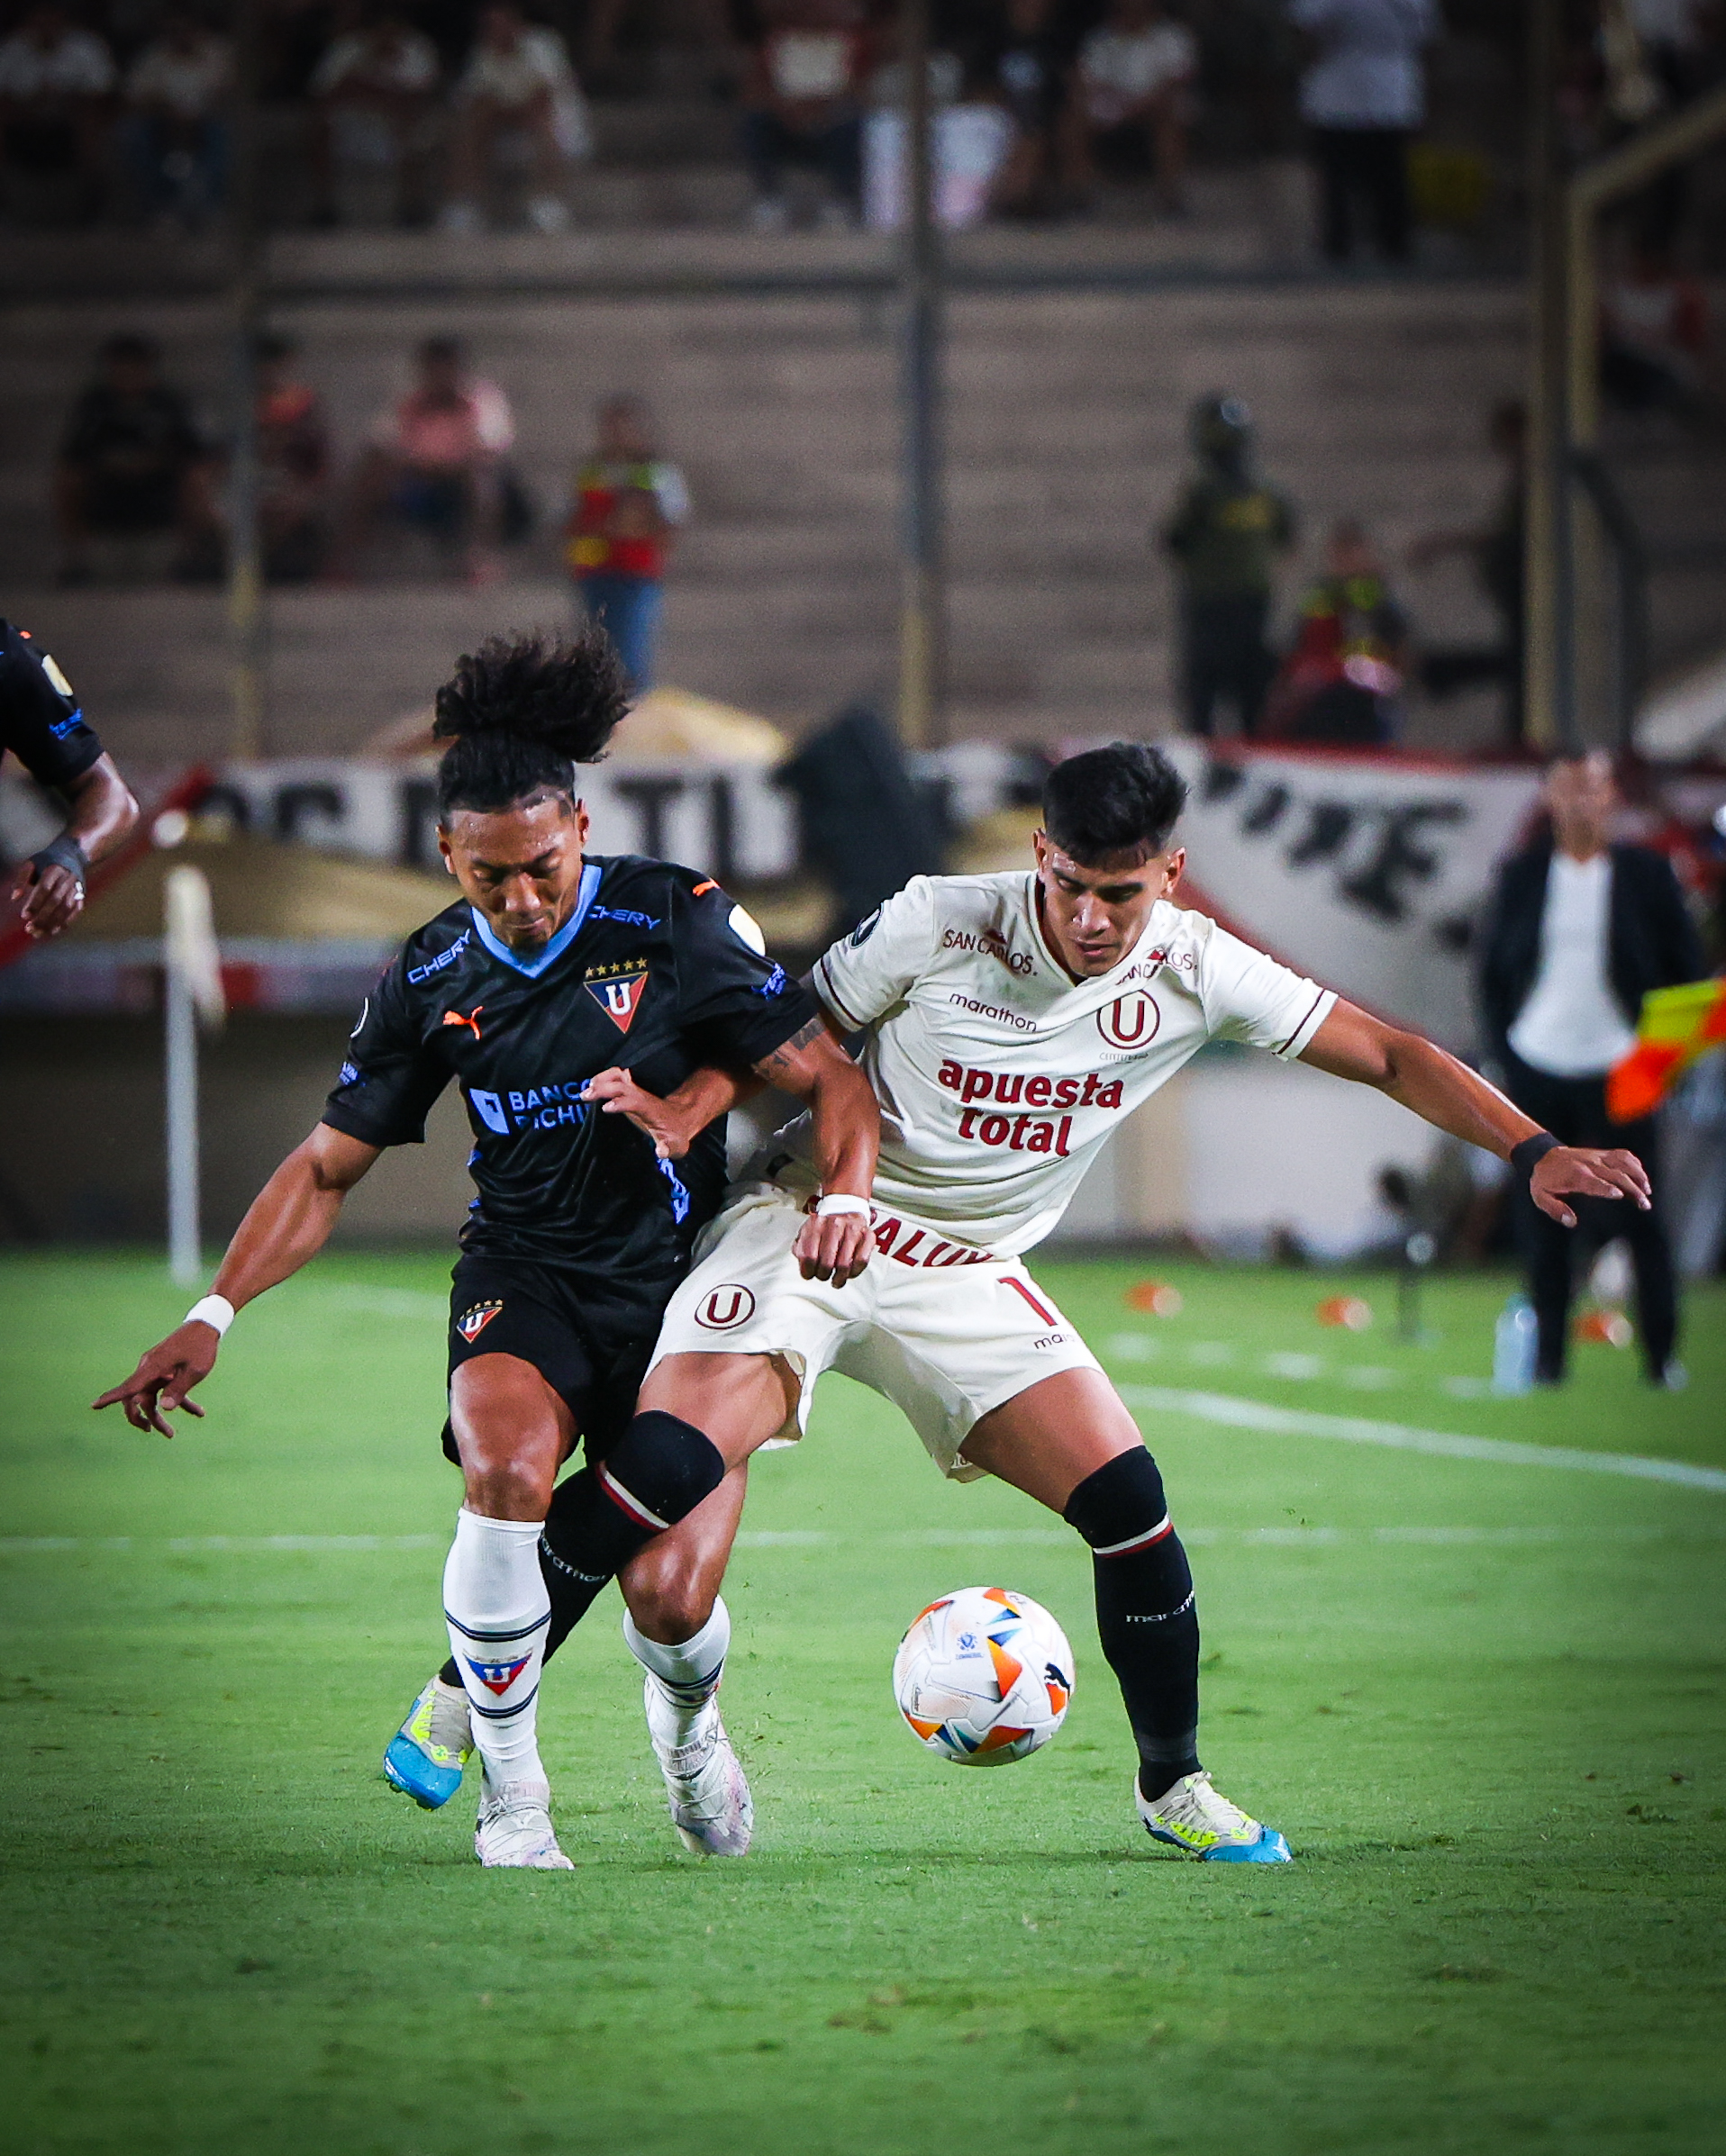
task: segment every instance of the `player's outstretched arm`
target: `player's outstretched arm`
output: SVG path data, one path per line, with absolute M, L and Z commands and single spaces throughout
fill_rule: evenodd
M 879 1145 L 879 1113 L 869 1081 L 832 1039 L 822 1019 L 814 1018 L 752 1068 L 768 1083 L 807 1101 L 813 1113 L 814 1161 L 822 1183 L 822 1208 L 805 1219 L 795 1247 L 804 1277 L 846 1282 L 862 1272 L 873 1249 L 869 1205 Z
M 41 941 L 68 928 L 83 909 L 87 868 L 112 852 L 132 829 L 139 816 L 138 802 L 110 756 L 104 753 L 78 777 L 59 789 L 71 811 L 67 825 L 55 839 L 21 865 L 10 889 L 27 934 Z
M 1439 1128 L 1513 1162 L 1518 1147 L 1531 1138 L 1548 1141 L 1530 1174 L 1531 1193 L 1539 1208 L 1567 1227 L 1577 1224 L 1566 1196 L 1630 1198 L 1643 1210 L 1650 1209 L 1649 1182 L 1640 1161 L 1628 1150 L 1561 1146 L 1479 1074 L 1420 1035 L 1388 1025 L 1340 998 L 1301 1055 L 1300 1060 L 1334 1075 L 1375 1086 Z
M 614 1066 L 596 1074 L 583 1090 L 583 1100 L 600 1103 L 602 1113 L 624 1115 L 653 1141 L 657 1158 L 682 1158 L 698 1134 L 719 1117 L 765 1090 L 765 1082 L 752 1074 L 704 1066 L 693 1073 L 674 1092 L 662 1099 L 642 1089 L 629 1071 Z
M 321 1249 L 333 1228 L 345 1196 L 377 1158 L 379 1149 L 322 1123 L 281 1164 L 252 1203 L 229 1246 L 210 1292 L 238 1309 L 305 1264 Z M 92 1403 L 96 1409 L 120 1403 L 132 1427 L 173 1436 L 165 1414 L 182 1409 L 199 1418 L 204 1410 L 186 1396 L 214 1367 L 222 1336 L 214 1324 L 190 1318 L 141 1358 L 132 1375 Z

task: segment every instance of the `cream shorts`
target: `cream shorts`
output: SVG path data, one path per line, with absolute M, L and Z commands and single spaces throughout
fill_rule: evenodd
M 805 1430 L 816 1381 L 830 1367 L 868 1386 L 899 1406 L 945 1475 L 968 1481 L 983 1472 L 958 1457 L 970 1429 L 982 1417 L 1047 1376 L 1069 1369 L 1100 1367 L 1088 1347 L 1016 1259 L 995 1257 L 924 1268 L 923 1253 L 950 1253 L 937 1230 L 905 1220 L 859 1277 L 843 1285 L 804 1279 L 792 1250 L 804 1217 L 800 1199 L 772 1185 L 747 1187 L 707 1227 L 696 1246 L 695 1264 L 668 1306 L 652 1361 L 679 1353 L 731 1353 L 782 1355 L 801 1381 L 796 1412 L 771 1443 L 792 1444 Z

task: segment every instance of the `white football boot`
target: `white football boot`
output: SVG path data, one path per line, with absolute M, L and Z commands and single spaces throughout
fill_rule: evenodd
M 550 1790 L 545 1780 L 522 1780 L 507 1783 L 495 1789 L 487 1780 L 484 1786 L 475 1836 L 476 1853 L 482 1865 L 492 1868 L 575 1869 L 558 1844 L 549 1809 Z
M 740 1857 L 749 1847 L 753 1824 L 752 1798 L 745 1773 L 722 1726 L 716 1699 L 708 1701 L 693 1735 L 681 1743 L 674 1743 L 674 1711 L 655 1675 L 648 1673 L 644 1689 L 644 1705 L 655 1751 L 666 1785 L 670 1815 L 680 1841 L 694 1854 Z
M 1202 1770 L 1179 1780 L 1153 1804 L 1145 1798 L 1135 1782 L 1135 1798 L 1140 1818 L 1151 1836 L 1200 1860 L 1258 1863 L 1288 1862 L 1293 1860 L 1284 1834 L 1258 1822 L 1213 1789 L 1209 1773 Z

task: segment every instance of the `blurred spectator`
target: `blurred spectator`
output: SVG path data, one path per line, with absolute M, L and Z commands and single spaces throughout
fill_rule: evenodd
M 797 807 L 803 856 L 831 890 L 835 906 L 822 941 L 848 933 L 913 876 L 941 872 L 943 843 L 940 817 L 928 794 L 914 780 L 895 729 L 868 702 L 847 706 L 810 737 L 774 775 L 775 783 L 791 794 Z
M 311 76 L 309 89 L 317 111 L 313 141 L 317 193 L 314 214 L 318 222 L 336 222 L 342 181 L 350 176 L 378 179 L 392 196 L 391 214 L 402 218 L 422 207 L 435 97 L 441 72 L 437 48 L 397 11 L 386 9 L 332 41 Z
M 1721 31 L 1719 0 L 1630 0 L 1630 14 L 1640 41 L 1643 55 L 1653 76 L 1673 102 L 1683 102 L 1709 86 L 1711 47 L 1715 47 Z
M 331 439 L 325 414 L 316 391 L 295 376 L 294 342 L 283 336 L 260 338 L 256 353 L 257 419 L 260 526 L 266 575 L 274 582 L 304 582 L 321 568 L 327 537 L 326 514 L 332 472 Z
M 1525 526 L 1527 412 L 1521 399 L 1503 399 L 1493 408 L 1488 423 L 1488 444 L 1503 465 L 1504 474 L 1494 512 L 1483 525 L 1427 534 L 1410 546 L 1408 561 L 1417 570 L 1455 554 L 1472 557 L 1478 584 L 1501 621 L 1501 640 L 1491 646 L 1458 647 L 1427 651 L 1419 668 L 1423 687 L 1438 700 L 1484 682 L 1503 683 L 1505 746 L 1522 747 L 1524 737 Z
M 1657 240 L 1641 240 L 1631 247 L 1624 272 L 1607 285 L 1602 302 L 1600 379 L 1606 399 L 1623 411 L 1639 412 L 1660 409 L 1691 420 L 1707 415 L 1704 373 L 1708 345 L 1707 300 L 1698 280 L 1677 270 L 1670 248 Z
M 1653 1187 L 1654 1209 L 1646 1213 L 1627 1200 L 1574 1199 L 1579 1227 L 1574 1234 L 1535 1208 L 1522 1178 L 1515 1207 L 1538 1326 L 1537 1382 L 1555 1385 L 1564 1379 L 1574 1254 L 1624 1236 L 1634 1261 L 1642 1346 L 1649 1381 L 1663 1387 L 1684 1382 L 1675 1360 L 1677 1308 L 1655 1118 L 1613 1124 L 1605 1110 L 1605 1078 L 1632 1046 L 1644 993 L 1703 977 L 1705 958 L 1677 881 L 1665 856 L 1641 847 L 1609 843 L 1616 794 L 1610 759 L 1597 753 L 1554 760 L 1546 776 L 1549 831 L 1503 865 L 1481 946 L 1480 1002 L 1486 1034 L 1509 1096 L 1565 1146 L 1626 1147 L 1644 1164 Z
M 514 423 L 507 397 L 495 383 L 465 375 L 458 341 L 441 337 L 425 340 L 417 352 L 418 380 L 410 391 L 379 416 L 355 473 L 332 566 L 336 575 L 347 573 L 386 512 L 428 535 L 451 561 L 459 561 L 470 584 L 495 583 L 503 573 L 497 548 L 531 524 L 531 510 L 504 459 L 514 440 Z
M 1321 192 L 1321 243 L 1326 257 L 1346 260 L 1353 250 L 1358 209 L 1385 259 L 1402 262 L 1410 249 L 1411 210 L 1407 165 L 1408 141 L 1425 119 L 1424 48 L 1440 29 L 1436 0 L 1291 0 L 1291 18 L 1313 46 L 1315 56 L 1301 78 L 1300 110 L 1309 127 Z
M 577 471 L 564 550 L 586 618 L 604 625 L 617 648 L 636 693 L 651 687 L 664 574 L 671 544 L 690 513 L 688 491 L 679 467 L 656 457 L 649 408 L 639 397 L 619 394 L 599 406 L 595 453 Z
M 1249 411 L 1238 397 L 1214 396 L 1199 401 L 1190 417 L 1190 437 L 1199 461 L 1199 472 L 1188 481 L 1162 538 L 1177 567 L 1180 693 L 1185 724 L 1193 733 L 1208 738 L 1215 730 L 1219 704 L 1232 702 L 1243 736 L 1254 735 L 1276 663 L 1266 641 L 1275 559 L 1294 542 L 1294 518 L 1287 500 L 1258 480 L 1252 469 L 1253 432 Z
M 819 213 L 822 223 L 842 228 L 854 223 L 860 209 L 861 95 L 869 59 L 864 13 L 858 0 L 767 0 L 763 9 L 767 28 L 753 55 L 741 131 L 742 149 L 757 194 L 750 218 L 757 231 L 784 230 L 791 218 L 786 190 L 786 168 L 797 164 L 820 172 L 830 192 Z
M 486 222 L 482 205 L 502 165 L 527 171 L 530 191 L 525 213 L 531 227 L 546 234 L 567 230 L 570 212 L 559 190 L 570 167 L 591 154 L 592 141 L 586 108 L 564 42 L 555 31 L 529 23 L 513 0 L 495 0 L 479 12 L 477 40 L 453 93 L 452 195 L 441 220 L 445 231 L 472 233 Z
M 171 538 L 175 543 L 174 566 L 182 575 L 211 572 L 217 528 L 213 498 L 213 463 L 180 394 L 162 378 L 159 349 L 143 336 L 119 333 L 100 348 L 98 377 L 77 398 L 60 446 L 55 476 L 55 507 L 62 546 L 61 581 L 69 584 L 87 582 L 93 574 L 93 543 Z
M 1347 518 L 1334 523 L 1328 542 L 1327 573 L 1302 596 L 1297 639 L 1283 663 L 1267 704 L 1265 731 L 1269 736 L 1342 745 L 1383 745 L 1394 739 L 1399 729 L 1408 639 L 1407 619 L 1391 594 L 1382 565 L 1359 522 Z
M 172 9 L 164 15 L 159 33 L 143 50 L 126 75 L 122 141 L 141 208 L 150 217 L 196 230 L 221 205 L 225 195 L 230 142 L 226 106 L 233 78 L 232 46 L 184 9 Z
M 997 102 L 978 94 L 957 52 L 938 50 L 929 54 L 927 73 L 931 107 L 933 213 L 947 229 L 968 229 L 987 216 L 994 184 L 1012 145 L 1013 123 Z M 897 27 L 884 32 L 879 41 L 888 56 L 870 77 L 863 143 L 863 204 L 865 220 L 873 230 L 896 230 L 904 224 L 909 204 L 909 74 L 897 56 Z
M 1098 162 L 1130 171 L 1152 170 L 1163 207 L 1181 209 L 1193 89 L 1199 60 L 1197 41 L 1189 27 L 1172 19 L 1158 0 L 1111 0 L 1104 22 L 1080 45 L 1066 122 L 1069 177 L 1076 190 L 1086 194 L 1096 185 Z
M 1064 103 L 1066 63 L 1064 49 L 1056 25 L 1054 0 L 1007 0 L 995 41 L 986 54 L 979 70 L 982 86 L 1010 116 L 1014 131 L 1011 149 L 994 186 L 995 207 L 1009 216 L 1035 217 L 1049 214 L 1058 206 L 1056 160 L 1058 127 Z
M 93 214 L 98 204 L 104 176 L 104 131 L 117 72 L 104 40 L 77 26 L 66 8 L 50 4 L 30 9 L 16 31 L 0 44 L 0 149 L 10 195 L 19 183 L 37 195 L 70 189 L 72 208 L 80 215 Z

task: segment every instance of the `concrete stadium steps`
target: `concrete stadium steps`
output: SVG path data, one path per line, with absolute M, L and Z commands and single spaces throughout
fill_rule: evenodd
M 1170 722 L 1169 580 L 1149 539 L 1180 484 L 1187 404 L 1213 387 L 1244 393 L 1258 412 L 1267 472 L 1302 507 L 1308 566 L 1331 516 L 1363 514 L 1395 557 L 1415 531 L 1477 519 L 1496 481 L 1481 438 L 1484 409 L 1521 378 L 1522 297 L 1505 285 L 1380 285 L 958 295 L 950 305 L 949 540 L 951 695 L 958 730 L 1042 737 Z M 419 335 L 453 329 L 516 402 L 523 474 L 551 524 L 598 394 L 620 385 L 645 389 L 661 411 L 668 448 L 687 467 L 697 512 L 669 584 L 664 676 L 804 728 L 849 696 L 886 688 L 896 659 L 897 358 L 887 306 L 855 296 L 536 301 L 456 292 L 439 301 L 326 296 L 277 308 L 327 397 L 345 455 L 402 378 L 404 356 Z M 161 337 L 174 374 L 217 411 L 224 366 L 223 312 L 211 303 L 15 308 L 1 366 L 0 561 L 10 607 L 53 638 L 120 748 L 152 764 L 225 746 L 227 694 L 220 594 L 183 589 L 54 591 L 46 504 L 53 439 L 95 337 L 123 321 Z M 508 584 L 483 593 L 422 581 L 273 593 L 273 748 L 310 753 L 347 747 L 428 696 L 456 650 L 493 627 L 568 618 L 550 529 L 522 551 Z M 1443 637 L 1485 634 L 1490 624 L 1458 565 L 1406 585 L 1423 629 Z

